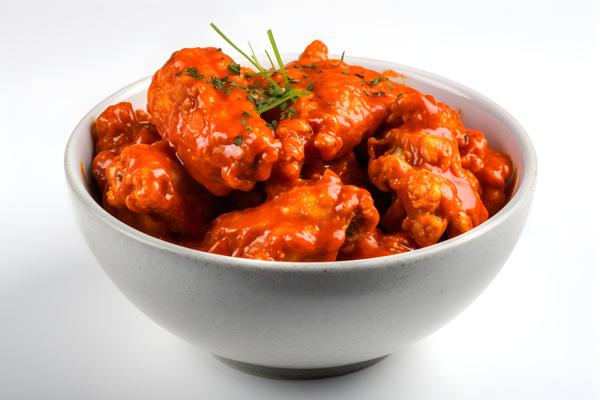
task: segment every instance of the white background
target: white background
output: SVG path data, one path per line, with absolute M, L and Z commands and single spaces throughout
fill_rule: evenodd
M 347 1 L 336 4 L 324 0 L 295 2 L 155 1 L 33 2 L 0 0 L 0 399 L 192 398 L 223 399 L 327 398 L 332 399 L 600 399 L 599 251 L 600 147 L 598 80 L 599 4 L 590 1 L 402 2 Z M 244 375 L 221 364 L 209 355 L 179 340 L 146 318 L 119 293 L 92 257 L 74 223 L 62 168 L 62 151 L 72 128 L 92 106 L 124 85 L 153 73 L 175 49 L 187 46 L 225 45 L 207 25 L 212 20 L 235 39 L 250 39 L 259 49 L 267 44 L 265 30 L 272 27 L 283 52 L 299 52 L 313 38 L 323 39 L 334 53 L 385 59 L 438 73 L 477 89 L 510 111 L 528 129 L 539 155 L 538 189 L 530 217 L 518 246 L 495 281 L 469 309 L 437 333 L 366 371 L 339 378 L 312 382 L 275 381 Z

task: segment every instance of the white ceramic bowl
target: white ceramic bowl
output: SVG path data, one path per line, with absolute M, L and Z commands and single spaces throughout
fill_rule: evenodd
M 379 71 L 391 69 L 405 75 L 401 81 L 462 110 L 466 126 L 483 130 L 492 145 L 511 155 L 517 172 L 513 197 L 500 212 L 478 227 L 462 235 L 429 247 L 402 254 L 366 260 L 319 263 L 279 263 L 233 258 L 200 252 L 165 242 L 135 230 L 111 216 L 93 198 L 80 169 L 80 162 L 84 165 L 88 177 L 93 148 L 90 130 L 92 122 L 108 105 L 128 100 L 138 107 L 145 107 L 149 78 L 139 81 L 110 96 L 91 110 L 75 128 L 66 147 L 65 168 L 76 216 L 83 234 L 99 263 L 117 286 L 141 311 L 174 334 L 213 353 L 231 365 L 258 374 L 283 377 L 306 378 L 336 375 L 363 368 L 406 345 L 427 336 L 448 322 L 474 301 L 495 276 L 511 252 L 522 230 L 534 192 L 537 168 L 535 151 L 524 130 L 513 117 L 493 102 L 469 88 L 433 74 L 396 64 L 347 56 L 346 62 Z

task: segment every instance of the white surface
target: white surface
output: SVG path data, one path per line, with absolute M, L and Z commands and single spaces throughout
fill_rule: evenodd
M 598 180 L 597 166 L 600 131 L 597 124 L 598 102 L 599 5 L 590 1 L 506 1 L 491 3 L 457 1 L 423 5 L 348 1 L 337 7 L 323 1 L 288 4 L 284 2 L 141 2 L 136 6 L 123 2 L 58 2 L 52 3 L 0 2 L 0 222 L 0 399 L 184 398 L 247 399 L 315 398 L 342 399 L 388 398 L 429 399 L 597 399 L 600 395 L 599 251 Z M 162 330 L 133 307 L 104 275 L 83 242 L 72 217 L 62 170 L 62 153 L 67 136 L 80 117 L 101 99 L 126 84 L 152 73 L 178 47 L 221 43 L 207 25 L 212 20 L 235 38 L 250 38 L 257 48 L 267 44 L 264 31 L 271 26 L 283 51 L 297 51 L 315 36 L 324 40 L 333 52 L 387 59 L 441 74 L 479 90 L 509 110 L 528 130 L 538 151 L 540 175 L 531 217 L 519 244 L 495 282 L 465 313 L 426 340 L 364 372 L 330 380 L 311 382 L 278 382 L 242 375 Z

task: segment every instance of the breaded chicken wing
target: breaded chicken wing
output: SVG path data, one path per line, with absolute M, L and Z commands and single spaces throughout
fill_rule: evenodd
M 506 204 L 510 189 L 507 184 L 513 172 L 512 162 L 509 156 L 494 149 L 488 146 L 487 141 L 482 132 L 470 128 L 463 137 L 465 142 L 461 148 L 462 160 L 463 167 L 473 172 L 481 184 L 482 190 L 482 199 L 486 207 L 491 215 L 495 214 Z
M 163 67 L 155 73 L 148 91 L 148 110 L 160 134 L 174 146 L 178 156 L 191 176 L 216 195 L 225 195 L 233 189 L 248 191 L 252 189 L 257 181 L 265 181 L 270 175 L 272 167 L 278 158 L 280 144 L 274 138 L 272 130 L 258 114 L 252 102 L 247 99 L 247 93 L 243 88 L 253 83 L 244 75 L 245 70 L 219 49 L 210 48 L 188 48 L 175 52 Z
M 213 253 L 238 257 L 280 261 L 335 261 L 339 249 L 356 241 L 373 232 L 378 222 L 378 215 L 370 195 L 366 190 L 350 185 L 344 185 L 334 173 L 328 171 L 319 179 L 293 188 L 281 194 L 257 207 L 221 215 L 211 225 L 205 237 L 201 249 Z
M 480 188 L 479 183 L 473 174 L 462 167 L 461 160 L 457 145 L 453 135 L 447 128 L 441 127 L 434 129 L 420 129 L 403 125 L 399 128 L 392 129 L 386 133 L 382 139 L 370 138 L 370 152 L 372 159 L 376 159 L 376 154 L 383 149 L 387 149 L 386 154 L 392 154 L 401 158 L 413 168 L 424 169 L 442 178 L 453 187 L 460 205 L 460 218 L 454 219 L 449 227 L 448 235 L 452 237 L 469 230 L 485 221 L 488 217 L 488 213 L 480 197 Z M 393 232 L 401 227 L 401 220 L 404 204 L 394 203 L 384 218 L 384 226 Z M 380 187 L 385 186 L 382 176 L 377 176 L 385 170 L 374 166 L 369 171 L 372 180 Z M 395 192 L 397 199 L 401 201 L 402 197 L 401 193 Z M 394 177 L 386 176 L 388 180 Z
M 315 160 L 333 160 L 351 151 L 363 138 L 372 134 L 387 117 L 388 109 L 399 92 L 398 85 L 388 80 L 383 74 L 357 66 L 351 66 L 338 59 L 327 59 L 327 46 L 319 41 L 314 41 L 307 47 L 298 60 L 287 65 L 286 69 L 291 86 L 301 91 L 310 91 L 282 112 L 278 111 L 267 113 L 264 117 L 267 121 L 276 120 L 275 136 L 282 142 L 282 152 L 278 170 L 282 175 L 292 179 L 300 176 L 302 165 Z M 284 84 L 283 75 L 279 72 L 272 78 L 280 84 Z
M 350 152 L 339 158 L 331 161 L 315 160 L 310 163 L 304 164 L 300 178 L 292 179 L 280 176 L 271 177 L 265 184 L 267 198 L 272 198 L 284 191 L 296 186 L 303 185 L 308 180 L 314 180 L 324 175 L 325 171 L 329 170 L 338 175 L 344 185 L 354 185 L 362 188 L 371 189 L 373 185 L 371 184 L 367 172 L 360 167 L 354 153 Z
M 95 140 L 95 154 L 107 150 L 119 150 L 123 147 L 131 144 L 142 143 L 150 144 L 161 139 L 154 126 L 149 120 L 149 115 L 142 110 L 134 110 L 131 103 L 127 102 L 121 102 L 110 106 L 99 115 L 95 122 L 92 130 Z
M 387 119 L 387 124 L 394 127 L 401 126 L 405 129 L 426 128 L 433 129 L 446 128 L 456 141 L 461 157 L 462 168 L 472 172 L 478 178 L 481 188 L 481 197 L 490 215 L 494 214 L 507 202 L 507 181 L 512 175 L 512 162 L 508 156 L 489 147 L 486 139 L 481 131 L 465 128 L 458 113 L 445 104 L 435 100 L 432 96 L 423 94 L 409 87 L 402 87 L 403 93 L 391 107 L 391 112 Z
M 463 210 L 454 185 L 447 179 L 424 168 L 415 168 L 407 162 L 401 151 L 384 155 L 370 162 L 369 167 L 369 174 L 374 184 L 382 191 L 392 191 L 396 196 L 395 202 L 400 206 L 403 211 L 403 218 L 397 221 L 398 228 L 404 230 L 410 234 L 419 247 L 425 247 L 435 243 L 442 237 L 449 223 L 456 230 L 463 230 L 471 227 L 469 218 Z
M 213 206 L 209 193 L 190 178 L 177 161 L 172 151 L 164 140 L 153 144 L 135 144 L 124 147 L 118 152 L 108 150 L 100 152 L 93 160 L 93 174 L 102 191 L 105 207 L 118 218 L 130 225 L 148 234 L 163 238 L 167 236 L 198 240 L 212 214 Z

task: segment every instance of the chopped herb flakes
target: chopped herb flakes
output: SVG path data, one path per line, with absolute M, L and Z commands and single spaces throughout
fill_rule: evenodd
M 229 82 L 229 85 L 232 87 L 239 88 L 245 90 L 247 90 L 247 87 L 242 85 L 240 85 L 235 82 Z
M 214 76 L 212 76 L 208 82 L 211 84 L 218 90 L 222 89 L 226 87 L 228 83 L 228 81 L 227 77 L 220 79 Z
M 366 81 L 367 84 L 371 86 L 374 86 L 381 82 L 382 78 L 382 76 L 378 76 L 372 81 Z
M 292 118 L 295 114 L 296 116 L 296 112 L 293 107 L 292 109 L 291 107 L 285 111 L 281 113 L 280 119 L 282 120 L 286 118 Z
M 234 144 L 237 146 L 241 146 L 243 142 L 243 138 L 240 136 L 236 136 L 234 139 Z
M 247 118 L 250 118 L 251 116 L 251 114 L 250 113 L 246 111 L 242 111 L 242 115 Z
M 246 98 L 253 103 L 258 113 L 263 113 L 276 107 L 285 104 L 287 108 L 288 101 L 293 103 L 300 97 L 307 93 L 308 90 L 300 91 L 292 87 L 289 83 L 299 83 L 294 79 L 289 79 L 271 30 L 266 31 L 279 68 L 278 71 L 267 52 L 272 68 L 268 70 L 261 66 L 250 44 L 251 55 L 247 54 L 236 45 L 221 31 L 217 28 L 215 24 L 211 23 L 210 26 L 228 43 L 250 62 L 259 72 L 252 74 L 245 72 L 244 76 L 248 78 L 257 75 L 264 76 L 269 84 L 261 88 L 261 83 L 258 81 L 246 87 L 235 84 L 226 78 L 218 79 L 213 76 L 209 82 L 217 89 L 221 89 L 226 87 L 226 95 L 231 91 L 230 87 L 236 87 L 245 90 L 247 94 Z M 228 70 L 238 75 L 241 74 L 241 67 L 237 64 L 233 62 L 228 65 Z M 284 81 L 283 87 L 273 80 L 272 76 L 280 71 Z M 316 68 L 315 63 L 301 68 Z
M 189 76 L 195 79 L 204 79 L 204 75 L 197 72 L 199 71 L 195 68 L 191 67 L 192 68 L 186 68 L 185 71 L 187 74 Z
M 241 65 L 233 61 L 228 65 L 228 70 L 232 73 L 236 75 L 240 75 L 241 73 Z

